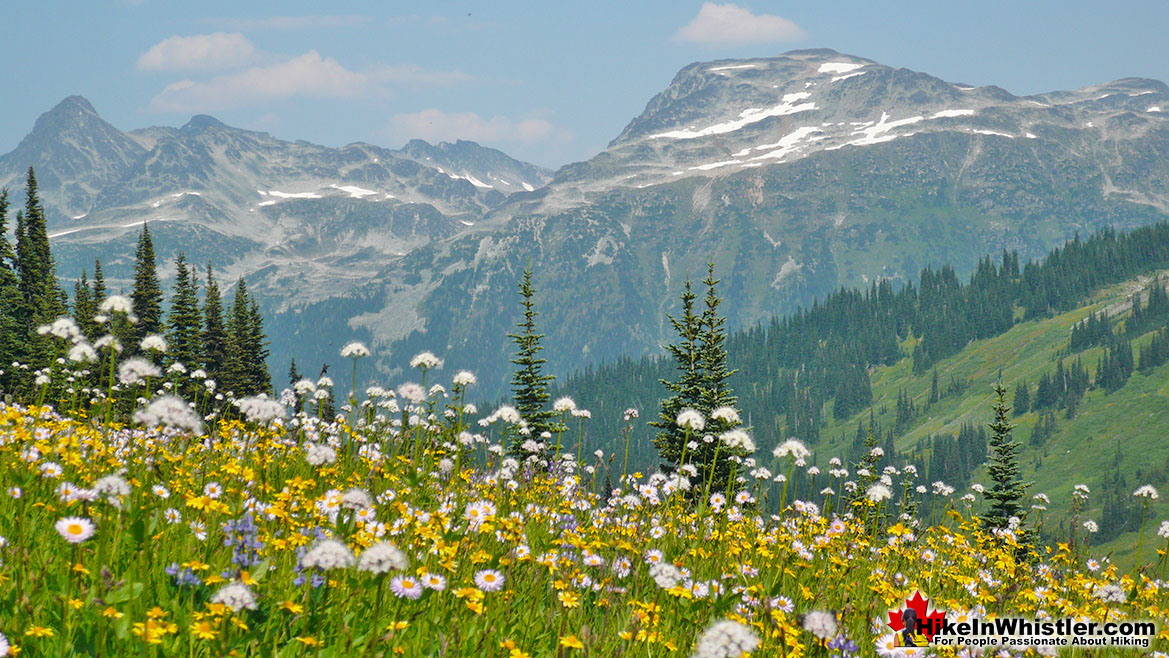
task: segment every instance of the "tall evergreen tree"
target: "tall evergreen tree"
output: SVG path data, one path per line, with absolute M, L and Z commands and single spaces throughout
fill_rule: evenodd
M 542 334 L 537 333 L 535 319 L 538 314 L 533 300 L 535 291 L 531 281 L 531 267 L 525 269 L 519 288 L 523 318 L 516 326 L 520 331 L 508 334 L 515 344 L 517 351 L 511 363 L 516 366 L 511 382 L 512 393 L 516 408 L 527 425 L 532 439 L 542 441 L 543 433 L 556 434 L 564 429 L 555 419 L 556 413 L 545 407 L 549 399 L 548 384 L 554 380 L 553 376 L 544 374 L 542 370 L 545 360 L 540 357 Z M 508 448 L 513 455 L 526 456 L 521 441 L 515 441 Z
M 191 370 L 202 364 L 202 320 L 198 303 L 197 284 L 192 271 L 188 268 L 184 253 L 180 252 L 176 259 L 176 278 L 167 321 L 168 362 L 179 363 Z
M 5 392 L 10 392 L 15 388 L 17 372 L 12 366 L 12 362 L 23 359 L 23 347 L 26 336 L 26 327 L 20 316 L 24 307 L 17 270 L 16 254 L 7 237 L 8 190 L 3 188 L 0 192 L 0 372 L 0 388 Z
M 272 387 L 270 374 L 267 364 L 267 360 L 270 354 L 269 342 L 264 332 L 262 315 L 254 298 L 249 298 L 246 354 L 250 365 L 248 370 L 250 390 L 253 393 L 270 392 Z
M 660 402 L 658 419 L 649 424 L 658 429 L 654 442 L 666 468 L 672 470 L 682 465 L 683 450 L 688 432 L 677 425 L 678 413 L 687 408 L 698 409 L 701 404 L 702 387 L 701 352 L 702 320 L 695 312 L 695 298 L 689 278 L 684 284 L 681 296 L 681 316 L 666 316 L 678 338 L 678 342 L 668 345 L 667 350 L 675 362 L 676 379 L 672 381 L 662 379 L 658 380 L 671 394 Z M 686 462 L 693 461 L 687 454 Z
M 226 341 L 226 360 L 222 383 L 226 390 L 234 392 L 237 397 L 251 394 L 251 378 L 249 373 L 250 361 L 248 352 L 251 327 L 251 319 L 249 309 L 249 301 L 245 283 L 242 278 L 237 280 L 234 298 L 227 312 Z
M 222 387 L 225 383 L 224 379 L 227 374 L 228 341 L 223 310 L 223 302 L 219 287 L 214 277 L 210 262 L 207 267 L 207 279 L 203 315 L 202 345 L 203 355 L 203 367 L 209 377 L 213 379 Z
M 95 308 L 99 308 L 106 298 L 108 293 L 101 265 L 100 259 L 95 259 L 94 269 L 93 292 L 92 296 Z
M 17 215 L 16 250 L 17 269 L 22 300 L 22 307 L 19 316 L 23 323 L 26 341 L 25 356 L 30 367 L 34 369 L 48 366 L 52 361 L 56 347 L 50 337 L 39 335 L 36 331 L 37 327 L 50 322 L 63 315 L 65 309 L 64 294 L 58 284 L 48 238 L 46 214 L 37 193 L 38 188 L 34 172 L 30 166 L 27 177 L 25 209 Z
M 135 271 L 133 288 L 131 294 L 134 312 L 138 320 L 131 333 L 133 344 L 126 347 L 132 351 L 137 351 L 139 342 L 147 335 L 162 333 L 163 327 L 162 307 L 163 295 L 157 274 L 154 247 L 148 227 L 144 224 L 140 233 L 135 255 Z
M 701 392 L 699 398 L 700 410 L 707 414 L 720 407 L 733 407 L 737 401 L 727 381 L 737 371 L 728 369 L 727 362 L 725 317 L 719 315 L 718 308 L 722 301 L 717 294 L 716 287 L 719 282 L 714 276 L 714 265 L 711 261 L 708 265 L 708 276 L 702 282 L 706 287 L 698 348 L 699 363 L 701 370 Z M 723 426 L 715 428 L 720 431 L 731 429 L 731 425 Z M 713 419 L 717 424 L 719 419 Z
M 89 281 L 87 272 L 83 269 L 80 277 L 74 286 L 73 318 L 83 335 L 92 341 L 98 337 L 99 327 L 94 318 L 97 313 L 97 306 L 94 302 L 92 288 Z
M 1008 526 L 1012 517 L 1022 519 L 1023 508 L 1022 500 L 1031 483 L 1022 481 L 1019 464 L 1019 443 L 1012 439 L 1011 432 L 1014 426 L 1009 420 L 1010 408 L 1006 402 L 1006 390 L 1000 382 L 994 385 L 995 401 L 993 406 L 995 418 L 989 425 L 990 431 L 987 471 L 993 483 L 985 495 L 992 505 L 984 518 L 990 528 L 1004 528 Z

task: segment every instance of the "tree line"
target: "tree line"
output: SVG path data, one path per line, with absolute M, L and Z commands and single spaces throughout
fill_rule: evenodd
M 28 394 L 37 387 L 37 374 L 51 371 L 65 359 L 69 346 L 44 329 L 60 318 L 71 317 L 80 333 L 72 340 L 120 351 L 121 358 L 138 357 L 175 372 L 203 371 L 203 379 L 181 378 L 180 393 L 215 382 L 212 388 L 242 396 L 272 391 L 267 361 L 269 350 L 261 313 L 242 278 L 237 280 L 232 300 L 225 300 L 209 262 L 201 279 L 180 251 L 175 260 L 175 276 L 168 309 L 158 275 L 152 236 L 145 222 L 138 236 L 132 287 L 128 295 L 116 295 L 131 302 L 127 322 L 115 322 L 108 309 L 117 305 L 105 281 L 100 259 L 94 262 L 92 279 L 83 269 L 70 297 L 57 279 L 47 231 L 45 210 L 40 202 L 34 170 L 30 167 L 25 183 L 26 201 L 15 217 L 15 248 L 7 236 L 9 202 L 7 189 L 0 191 L 0 388 L 7 393 Z

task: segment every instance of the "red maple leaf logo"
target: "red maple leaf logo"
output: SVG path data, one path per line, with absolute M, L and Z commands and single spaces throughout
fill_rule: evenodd
M 935 633 L 941 629 L 945 616 L 945 611 L 935 610 L 927 613 L 929 605 L 929 600 L 921 596 L 920 591 L 916 591 L 914 597 L 905 601 L 906 608 L 888 612 L 890 621 L 888 625 L 894 632 L 901 632 L 905 627 L 903 620 L 904 609 L 913 609 L 917 618 L 922 623 L 919 627 L 927 640 L 932 641 Z

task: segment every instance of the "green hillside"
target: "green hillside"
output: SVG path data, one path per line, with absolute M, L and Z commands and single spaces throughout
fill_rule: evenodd
M 1046 493 L 1051 499 L 1044 526 L 1058 537 L 1060 522 L 1067 523 L 1073 486 L 1086 483 L 1092 492 L 1080 519 L 1102 520 L 1104 494 L 1115 489 L 1120 493 L 1120 502 L 1135 511 L 1139 520 L 1140 503 L 1131 493 L 1140 485 L 1151 484 L 1165 492 L 1169 478 L 1169 367 L 1162 365 L 1145 372 L 1136 370 L 1121 389 L 1111 393 L 1094 386 L 1086 392 L 1071 420 L 1062 409 L 1056 415 L 1056 428 L 1040 446 L 1032 445 L 1029 438 L 1041 414 L 1035 410 L 1015 417 L 1015 437 L 1022 445 L 1024 477 L 1035 483 L 1030 493 Z M 895 425 L 898 395 L 904 392 L 920 411 L 906 432 L 894 440 L 899 453 L 927 452 L 930 435 L 957 434 L 963 422 L 983 426 L 991 419 L 991 388 L 1000 375 L 1009 392 L 1021 381 L 1027 382 L 1032 392 L 1042 375 L 1055 369 L 1057 358 L 1072 362 L 1078 356 L 1093 375 L 1105 348 L 1097 346 L 1075 353 L 1069 351 L 1069 338 L 1073 325 L 1102 310 L 1122 321 L 1131 318 L 1130 297 L 1150 284 L 1151 277 L 1145 276 L 1099 290 L 1087 305 L 1053 317 L 1021 322 L 997 337 L 973 341 L 959 353 L 935 364 L 941 383 L 952 378 L 967 384 L 962 394 L 944 396 L 931 406 L 932 371 L 915 375 L 909 357 L 891 366 L 877 366 L 872 370 L 873 416 L 883 428 Z M 838 422 L 830 412 L 816 453 L 820 461 L 848 453 L 857 422 L 868 423 L 870 417 L 868 409 Z M 1100 552 L 1115 551 L 1114 558 L 1125 563 L 1136 559 L 1137 532 L 1131 529 L 1093 549 Z M 1161 519 L 1169 517 L 1169 503 L 1163 498 L 1150 505 L 1145 534 L 1145 560 L 1153 554 L 1149 543 L 1163 548 L 1164 540 L 1152 541 Z M 1133 340 L 1134 350 L 1152 340 L 1152 330 Z M 983 469 L 976 470 L 970 481 L 988 483 Z M 1112 481 L 1117 472 L 1123 477 L 1124 487 Z M 911 340 L 905 343 L 906 353 L 912 350 Z

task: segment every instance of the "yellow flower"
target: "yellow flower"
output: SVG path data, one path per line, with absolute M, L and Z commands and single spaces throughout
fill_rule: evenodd
M 204 621 L 193 623 L 190 629 L 191 633 L 201 640 L 211 640 L 216 638 L 217 634 L 210 622 Z
M 160 607 L 156 606 L 147 612 L 147 617 L 150 619 L 160 619 L 168 615 L 170 613 L 163 611 Z
M 574 592 L 568 591 L 558 592 L 558 600 L 567 608 L 575 608 L 580 606 L 580 596 Z
M 23 635 L 37 638 L 44 637 L 52 637 L 55 633 L 51 628 L 36 626 L 31 626 Z
M 109 618 L 118 619 L 122 618 L 124 615 L 124 613 L 118 611 L 111 606 L 107 606 L 102 612 L 102 616 Z
M 298 637 L 294 639 L 302 644 L 302 645 L 316 647 L 323 646 L 322 642 L 311 636 L 304 637 Z
M 81 609 L 84 605 L 84 601 L 74 598 L 68 599 L 68 604 L 75 610 Z
M 386 631 L 396 631 L 406 629 L 409 625 L 409 621 L 397 621 L 388 625 Z
M 294 614 L 298 614 L 304 611 L 303 606 L 299 604 L 292 601 L 285 601 L 279 605 L 279 608 L 287 611 Z
M 584 646 L 580 639 L 579 639 L 573 634 L 560 638 L 560 645 L 566 647 L 576 649 L 582 649 Z

